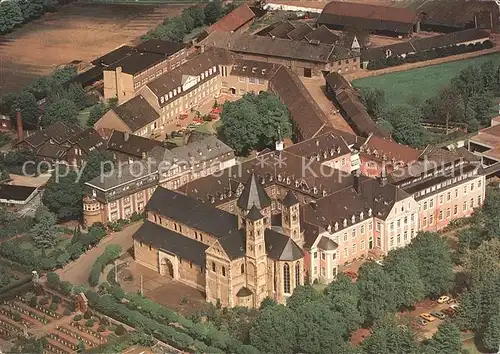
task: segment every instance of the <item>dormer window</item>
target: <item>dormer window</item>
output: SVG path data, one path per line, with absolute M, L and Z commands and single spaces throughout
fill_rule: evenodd
M 322 191 L 322 195 L 324 198 L 327 194 L 327 191 L 325 190 Z
M 334 230 L 338 230 L 339 226 L 338 222 L 335 222 L 334 228 L 336 229 Z
M 315 187 L 313 187 L 313 193 L 316 194 L 318 193 L 318 189 L 315 185 Z
M 327 226 L 327 230 L 330 234 L 332 230 L 332 229 L 331 225 L 330 224 Z
M 172 98 L 173 95 L 171 90 L 168 94 L 169 98 Z
M 347 219 L 344 219 L 343 222 L 343 226 L 346 227 L 347 225 Z
M 212 74 L 212 68 L 208 68 L 210 69 L 208 71 L 211 76 Z
M 205 77 L 205 73 L 201 73 L 201 79 L 203 80 Z
M 295 187 L 299 187 L 299 181 L 297 180 L 295 180 Z
M 208 77 L 208 71 L 205 71 L 205 77 Z
M 287 177 L 286 179 L 286 183 L 288 186 L 291 182 L 291 181 L 290 177 Z
M 176 96 L 177 94 L 177 89 L 174 89 L 173 91 L 173 95 Z
M 216 73 L 216 66 L 213 66 L 212 68 L 214 73 L 215 71 Z
M 360 220 L 363 220 L 364 218 L 364 214 L 362 211 L 360 214 Z
M 354 214 L 351 218 L 351 222 L 354 224 L 356 220 L 355 221 L 355 216 Z
M 163 104 L 164 102 L 164 98 L 162 95 L 160 98 L 160 103 Z

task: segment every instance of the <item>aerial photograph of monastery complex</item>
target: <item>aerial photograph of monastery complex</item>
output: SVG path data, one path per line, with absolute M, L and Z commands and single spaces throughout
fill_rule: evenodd
M 15 0 L 0 0 L 0 354 L 190 354 L 500 354 L 500 0 Z

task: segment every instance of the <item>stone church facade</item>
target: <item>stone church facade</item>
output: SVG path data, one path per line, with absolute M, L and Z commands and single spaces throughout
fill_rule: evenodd
M 223 306 L 236 306 L 259 307 L 264 298 L 270 297 L 281 303 L 286 303 L 286 299 L 292 294 L 296 286 L 304 284 L 304 235 L 301 229 L 299 202 L 291 190 L 281 201 L 281 226 L 273 225 L 271 221 L 271 199 L 253 172 L 243 190 L 239 192 L 237 203 L 238 213 L 234 215 L 197 200 L 163 188 L 157 188 L 147 206 L 147 219 L 134 236 L 134 253 L 136 261 L 164 275 L 194 287 L 205 292 L 207 301 L 215 303 L 218 299 Z

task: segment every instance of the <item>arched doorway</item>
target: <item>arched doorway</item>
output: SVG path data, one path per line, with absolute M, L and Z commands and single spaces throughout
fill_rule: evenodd
M 235 95 L 236 95 L 236 89 L 233 87 L 232 86 L 229 90 L 229 93 Z
M 165 276 L 172 278 L 174 278 L 174 270 L 172 262 L 167 258 L 164 258 L 162 262 L 162 274 Z

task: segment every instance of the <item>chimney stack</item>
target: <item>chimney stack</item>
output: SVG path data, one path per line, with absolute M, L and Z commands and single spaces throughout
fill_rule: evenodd
M 381 174 L 379 180 L 380 184 L 382 187 L 386 185 L 387 183 L 387 172 L 385 166 L 383 166 L 381 172 Z
M 20 142 L 24 140 L 23 124 L 22 121 L 20 109 L 18 108 L 16 112 L 16 121 L 18 138 L 18 142 Z
M 130 132 L 126 131 L 124 133 L 124 140 L 126 143 L 129 139 L 129 133 Z
M 353 187 L 357 194 L 360 195 L 361 195 L 362 188 L 361 183 L 360 173 L 359 169 L 358 169 L 353 172 Z

